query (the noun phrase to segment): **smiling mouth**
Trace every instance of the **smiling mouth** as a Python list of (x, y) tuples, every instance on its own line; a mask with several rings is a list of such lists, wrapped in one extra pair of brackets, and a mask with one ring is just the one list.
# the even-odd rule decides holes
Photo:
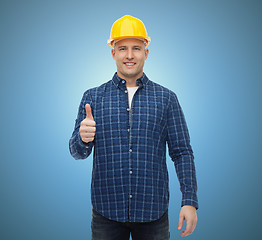
[(124, 64), (127, 66), (133, 66), (137, 63), (132, 63), (126, 62)]

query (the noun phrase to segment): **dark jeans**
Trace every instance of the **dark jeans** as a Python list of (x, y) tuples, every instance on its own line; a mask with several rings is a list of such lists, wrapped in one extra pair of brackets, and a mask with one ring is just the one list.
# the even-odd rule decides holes
[(169, 228), (168, 211), (166, 211), (164, 215), (159, 219), (155, 221), (146, 223), (123, 223), (107, 219), (101, 215), (93, 209), (91, 228), (92, 230), (92, 240), (130, 240), (130, 232), (133, 240), (169, 240), (170, 238)]

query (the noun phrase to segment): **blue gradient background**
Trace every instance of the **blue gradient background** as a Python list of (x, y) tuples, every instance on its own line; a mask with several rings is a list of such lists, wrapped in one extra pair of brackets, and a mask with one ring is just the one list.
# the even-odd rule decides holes
[[(213, 0), (135, 1), (130, 2), (118, 1), (28, 1), (0, 1), (1, 52), (0, 57), (1, 99), (1, 156), (0, 239), (31, 239), (44, 240), (91, 239), (90, 226), (91, 212), (90, 188), (92, 164), (92, 155), (84, 161), (76, 161), (69, 155), (68, 142), (72, 133), (79, 103), (85, 90), (99, 85), (112, 78), (116, 68), (110, 52), (110, 47), (106, 44), (112, 24), (116, 19), (126, 14), (141, 18), (145, 24), (152, 41), (149, 47), (150, 54), (145, 64), (144, 70), (150, 79), (176, 92), (185, 114), (195, 155), (199, 192), (198, 224), (194, 233), (186, 239), (212, 240), (231, 239), (261, 239), (261, 204), (262, 200), (261, 181), (262, 160), (261, 155), (261, 134), (262, 110), (261, 106), (262, 44), (262, 1)], [(182, 239), (177, 228), (181, 197), (179, 186), (172, 161), (167, 157), (170, 179), (170, 223), (171, 239)]]

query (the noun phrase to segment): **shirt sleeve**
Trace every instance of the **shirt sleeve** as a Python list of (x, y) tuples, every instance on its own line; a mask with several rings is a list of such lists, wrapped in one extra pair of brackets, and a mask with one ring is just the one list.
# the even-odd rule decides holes
[(174, 92), (170, 91), (170, 96), (169, 103), (167, 111), (167, 139), (169, 155), (174, 163), (177, 175), (180, 185), (180, 189), (182, 193), (182, 202), (181, 206), (187, 205), (191, 205), (198, 209), (197, 188), (196, 174), (194, 160), (193, 152), (190, 143), (190, 139), (189, 134), (184, 115), (182, 109)]
[(88, 157), (91, 153), (92, 152), (92, 148), (94, 145), (94, 141), (87, 143), (83, 142), (80, 136), (79, 128), (82, 121), (86, 117), (85, 104), (90, 104), (92, 110), (92, 100), (89, 92), (87, 91), (86, 91), (83, 96), (79, 107), (77, 118), (75, 121), (75, 125), (74, 130), (71, 137), (69, 141), (69, 149), (71, 154), (76, 160), (80, 159), (84, 159)]

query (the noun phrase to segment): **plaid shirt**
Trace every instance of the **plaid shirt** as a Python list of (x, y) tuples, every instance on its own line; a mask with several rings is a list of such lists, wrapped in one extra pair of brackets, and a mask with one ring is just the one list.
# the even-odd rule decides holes
[[(86, 159), (90, 154), (94, 146), (91, 191), (91, 198), (94, 209), (108, 219), (123, 222), (149, 222), (159, 219), (168, 208), (169, 198), (169, 184), (166, 160), (166, 144), (167, 142), (169, 155), (174, 163), (182, 194), (182, 205), (192, 205), (198, 208), (197, 192), (197, 186), (193, 153), (190, 143), (189, 135), (184, 116), (175, 93), (168, 89), (148, 79), (145, 74), (135, 82), (139, 87), (133, 97), (131, 109), (128, 102), (128, 93), (125, 80), (118, 77), (115, 72), (113, 79), (99, 86), (88, 90), (84, 93), (79, 109), (73, 133), (69, 143), (71, 155), (76, 159)], [(87, 144), (81, 141), (79, 131), (80, 123), (86, 116), (85, 107), (86, 103), (90, 104), (96, 127), (95, 139)]]

